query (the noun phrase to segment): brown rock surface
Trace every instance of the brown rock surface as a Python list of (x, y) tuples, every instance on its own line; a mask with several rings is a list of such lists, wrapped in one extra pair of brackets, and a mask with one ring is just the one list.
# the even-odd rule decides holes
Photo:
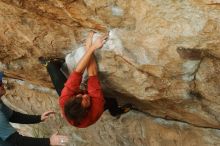
[[(102, 145), (102, 138), (112, 140), (113, 145), (164, 145), (198, 145), (218, 145), (217, 140), (219, 131), (201, 128), (206, 127), (220, 129), (220, 67), (220, 8), (219, 1), (193, 0), (174, 1), (170, 0), (165, 1), (161, 0), (126, 0), (49, 0), (45, 1), (33, 0), (0, 0), (0, 69), (5, 71), (7, 77), (24, 80), (40, 86), (43, 90), (53, 87), (45, 68), (37, 62), (39, 56), (63, 56), (75, 49), (82, 43), (89, 29), (100, 31), (110, 31), (109, 40), (103, 48), (97, 52), (101, 78), (106, 94), (122, 98), (122, 102), (128, 101), (133, 103), (143, 111), (155, 116), (167, 119), (177, 120), (191, 124), (182, 129), (178, 123), (168, 121), (169, 126), (158, 123), (152, 118), (141, 115), (133, 113), (120, 119), (124, 119), (128, 123), (133, 117), (137, 125), (136, 132), (142, 134), (138, 123), (141, 118), (146, 130), (159, 131), (165, 131), (160, 138), (158, 133), (144, 133), (143, 138), (132, 139), (133, 135), (128, 133), (124, 138), (120, 130), (130, 130), (122, 125), (121, 129), (113, 126), (113, 132), (108, 126), (107, 130), (110, 134), (102, 133), (109, 121), (113, 125), (117, 122), (106, 114), (95, 127), (101, 126), (99, 136), (95, 135), (90, 136), (73, 128), (75, 132), (83, 137), (78, 136), (81, 145), (90, 145), (91, 141), (84, 141), (85, 137), (89, 139), (98, 139), (93, 145)], [(57, 109), (57, 102), (49, 92), (42, 93), (35, 90), (30, 91), (13, 83), (11, 85), (26, 92), (8, 92), (7, 99), (11, 105), (27, 112), (40, 113), (38, 106), (45, 107), (41, 109), (48, 109), (48, 104), (52, 103), (52, 107)], [(27, 99), (34, 105), (31, 107), (21, 106)], [(187, 132), (201, 140), (193, 139), (189, 140)], [(177, 134), (180, 127), (181, 134), (185, 133), (185, 137)], [(12, 98), (19, 98), (17, 102), (13, 102)], [(120, 138), (110, 133), (116, 132)], [(166, 134), (166, 130), (173, 134)], [(93, 132), (92, 127), (88, 132)], [(169, 139), (175, 139), (172, 143)], [(128, 144), (126, 142), (129, 137)]]
[(195, 146), (199, 145), (202, 146), (216, 146), (220, 144), (219, 140), (220, 136), (219, 130), (215, 129), (197, 127), (181, 122), (170, 120), (165, 120), (161, 118), (149, 116), (150, 115), (134, 111), (130, 112), (117, 119), (113, 117), (106, 111), (96, 124), (84, 129), (78, 129), (67, 124), (58, 114), (59, 110), (57, 106), (57, 95), (53, 90), (25, 82), (22, 81), (9, 79), (7, 82), (7, 93), (5, 97), (3, 97), (3, 101), (14, 109), (24, 113), (36, 114), (40, 114), (45, 111), (53, 108), (57, 113), (55, 117), (50, 119), (43, 123), (29, 126), (27, 125), (22, 125), (12, 124), (18, 129), (20, 133), (29, 136), (41, 137), (50, 136), (52, 132), (58, 131), (62, 134), (67, 134), (70, 138), (70, 144), (67, 146), (73, 146), (77, 145), (84, 146), (90, 145), (88, 146), (98, 145), (103, 146), (122, 145), (131, 146), (135, 145), (142, 146)]

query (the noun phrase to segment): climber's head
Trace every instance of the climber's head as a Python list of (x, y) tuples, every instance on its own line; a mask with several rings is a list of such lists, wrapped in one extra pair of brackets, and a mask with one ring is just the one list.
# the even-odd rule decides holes
[(82, 93), (78, 93), (68, 100), (67, 101), (64, 106), (64, 113), (67, 118), (71, 120), (74, 120), (75, 124), (78, 125), (79, 125), (82, 119), (86, 116), (91, 105), (90, 96), (86, 93), (80, 92)]

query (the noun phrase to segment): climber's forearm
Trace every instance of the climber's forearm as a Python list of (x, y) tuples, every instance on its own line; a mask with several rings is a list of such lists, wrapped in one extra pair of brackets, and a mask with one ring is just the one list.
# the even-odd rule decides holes
[(95, 60), (94, 55), (92, 55), (92, 56), (89, 63), (87, 67), (88, 75), (91, 76), (96, 76), (98, 71), (96, 70), (98, 70), (97, 67), (98, 69), (97, 64)]
[(95, 50), (95, 47), (91, 46), (86, 52), (78, 64), (75, 70), (77, 72), (83, 73), (85, 69), (89, 63), (92, 55)]

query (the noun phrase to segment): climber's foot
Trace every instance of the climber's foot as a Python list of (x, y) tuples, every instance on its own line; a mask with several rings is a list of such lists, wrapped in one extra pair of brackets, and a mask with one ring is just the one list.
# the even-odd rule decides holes
[(58, 58), (46, 57), (42, 57), (42, 56), (38, 58), (39, 61), (42, 65), (47, 66), (49, 62), (55, 61), (59, 61), (64, 63), (66, 61), (62, 58)]

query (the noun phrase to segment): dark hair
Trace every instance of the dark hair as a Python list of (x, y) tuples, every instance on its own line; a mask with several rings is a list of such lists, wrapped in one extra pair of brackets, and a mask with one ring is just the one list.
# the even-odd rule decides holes
[(81, 121), (86, 115), (88, 112), (88, 108), (81, 107), (83, 106), (81, 104), (82, 100), (82, 96), (77, 97), (75, 96), (73, 97), (71, 97), (64, 105), (64, 113), (67, 118), (71, 120), (74, 120), (75, 124), (75, 125), (79, 125)]

